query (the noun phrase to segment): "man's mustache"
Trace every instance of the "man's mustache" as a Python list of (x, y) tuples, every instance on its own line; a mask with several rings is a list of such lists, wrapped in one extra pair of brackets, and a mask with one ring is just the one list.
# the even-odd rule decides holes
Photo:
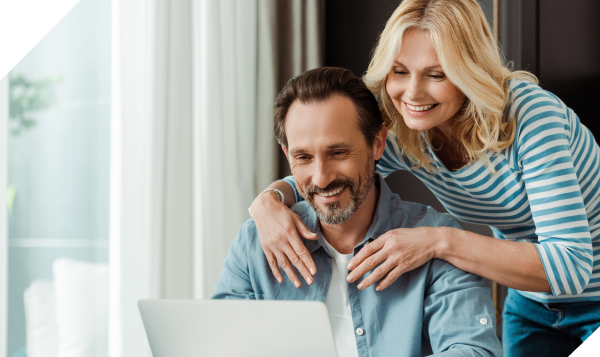
[(336, 179), (330, 183), (324, 188), (320, 188), (319, 186), (312, 184), (306, 187), (305, 194), (319, 193), (328, 192), (338, 188), (348, 186), (352, 191), (354, 187), (354, 181), (347, 179)]

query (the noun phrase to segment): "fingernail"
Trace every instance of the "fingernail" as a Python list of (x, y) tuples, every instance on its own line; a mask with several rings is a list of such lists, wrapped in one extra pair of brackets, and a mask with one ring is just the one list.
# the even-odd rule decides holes
[(313, 281), (311, 277), (309, 275), (308, 277), (307, 275), (306, 280), (309, 285), (312, 284)]
[(296, 288), (299, 288), (300, 287), (300, 283), (298, 281), (294, 281), (294, 284)]
[(347, 277), (347, 281), (351, 283), (353, 281), (353, 277), (354, 276), (350, 275)]
[(353, 263), (349, 263), (347, 266), (348, 269), (351, 270), (354, 268), (354, 264)]
[(315, 275), (316, 273), (315, 269), (314, 268), (310, 268), (309, 270), (312, 275)]
[(377, 286), (375, 290), (379, 292), (380, 291), (382, 290), (381, 287)]
[(358, 286), (357, 285), (358, 289), (362, 290), (363, 288), (363, 283), (360, 283)]
[(277, 281), (280, 283), (284, 282), (282, 281), (284, 280), (280, 277), (277, 277)]
[(314, 236), (318, 235), (316, 233), (312, 232), (310, 233)]

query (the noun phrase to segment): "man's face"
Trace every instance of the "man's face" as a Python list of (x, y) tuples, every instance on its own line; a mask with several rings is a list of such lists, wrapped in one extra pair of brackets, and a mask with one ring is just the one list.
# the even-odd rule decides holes
[(306, 104), (296, 101), (290, 106), (286, 118), (285, 128), (288, 141), (287, 155), (299, 192), (315, 210), (321, 223), (329, 225), (341, 224), (351, 217), (366, 198), (374, 184), (374, 160), (382, 156), (374, 154), (374, 149), (368, 146), (364, 137), (358, 126), (354, 104), (350, 99), (339, 95), (335, 95), (323, 102)]

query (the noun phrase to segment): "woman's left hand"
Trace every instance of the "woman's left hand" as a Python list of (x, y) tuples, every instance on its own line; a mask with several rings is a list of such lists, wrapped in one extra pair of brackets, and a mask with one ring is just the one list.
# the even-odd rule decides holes
[(378, 265), (376, 269), (358, 285), (359, 290), (363, 290), (380, 280), (384, 278), (376, 287), (376, 291), (380, 291), (388, 287), (404, 273), (419, 267), (434, 258), (438, 257), (437, 250), (439, 228), (429, 227), (420, 227), (418, 228), (402, 228), (391, 230), (363, 247), (355, 257), (348, 263), (348, 269), (352, 270), (347, 279), (351, 283), (355, 281)]

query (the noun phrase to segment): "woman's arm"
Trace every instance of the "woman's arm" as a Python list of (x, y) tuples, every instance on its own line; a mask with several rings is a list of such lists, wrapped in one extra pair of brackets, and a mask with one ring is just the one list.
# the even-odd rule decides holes
[(255, 222), (263, 250), (273, 274), (279, 282), (283, 282), (283, 278), (278, 267), (278, 263), (297, 288), (301, 286), (301, 281), (297, 276), (293, 268), (295, 266), (309, 285), (313, 282), (312, 275), (316, 274), (316, 267), (310, 254), (301, 240), (300, 236), (306, 239), (317, 239), (317, 235), (313, 233), (305, 226), (297, 215), (288, 208), (296, 203), (294, 190), (286, 181), (276, 181), (268, 187), (281, 190), (285, 197), (285, 205), (280, 202), (274, 191), (264, 192), (257, 197), (251, 206), (249, 211)]
[(419, 228), (395, 229), (383, 235), (363, 248), (349, 263), (349, 269), (354, 271), (348, 276), (348, 282), (353, 282), (379, 264), (384, 262), (359, 284), (359, 289), (364, 289), (385, 277), (376, 287), (377, 290), (385, 289), (402, 274), (418, 267), (433, 258), (440, 258), (465, 271), (482, 276), (514, 289), (538, 292), (551, 292), (545, 271), (534, 243), (504, 241), (451, 227), (421, 227)]
[(484, 236), (467, 231), (451, 228), (440, 228), (438, 234), (441, 238), (439, 242), (439, 258), (447, 261), (461, 269), (487, 278), (505, 286), (518, 290), (551, 293), (552, 291), (537, 249), (534, 243), (508, 241)]
[[(290, 184), (282, 180), (278, 180), (269, 185), (266, 189), (271, 189), (271, 188), (279, 190), (284, 194), (285, 198), (284, 206), (288, 207), (292, 207), (296, 202), (295, 191)], [(269, 192), (265, 192), (257, 197), (249, 209), (253, 217), (254, 216), (253, 209), (257, 208), (261, 205), (254, 205), (260, 200), (270, 200), (264, 197), (267, 196), (271, 196), (278, 200), (275, 192), (271, 191)]]

